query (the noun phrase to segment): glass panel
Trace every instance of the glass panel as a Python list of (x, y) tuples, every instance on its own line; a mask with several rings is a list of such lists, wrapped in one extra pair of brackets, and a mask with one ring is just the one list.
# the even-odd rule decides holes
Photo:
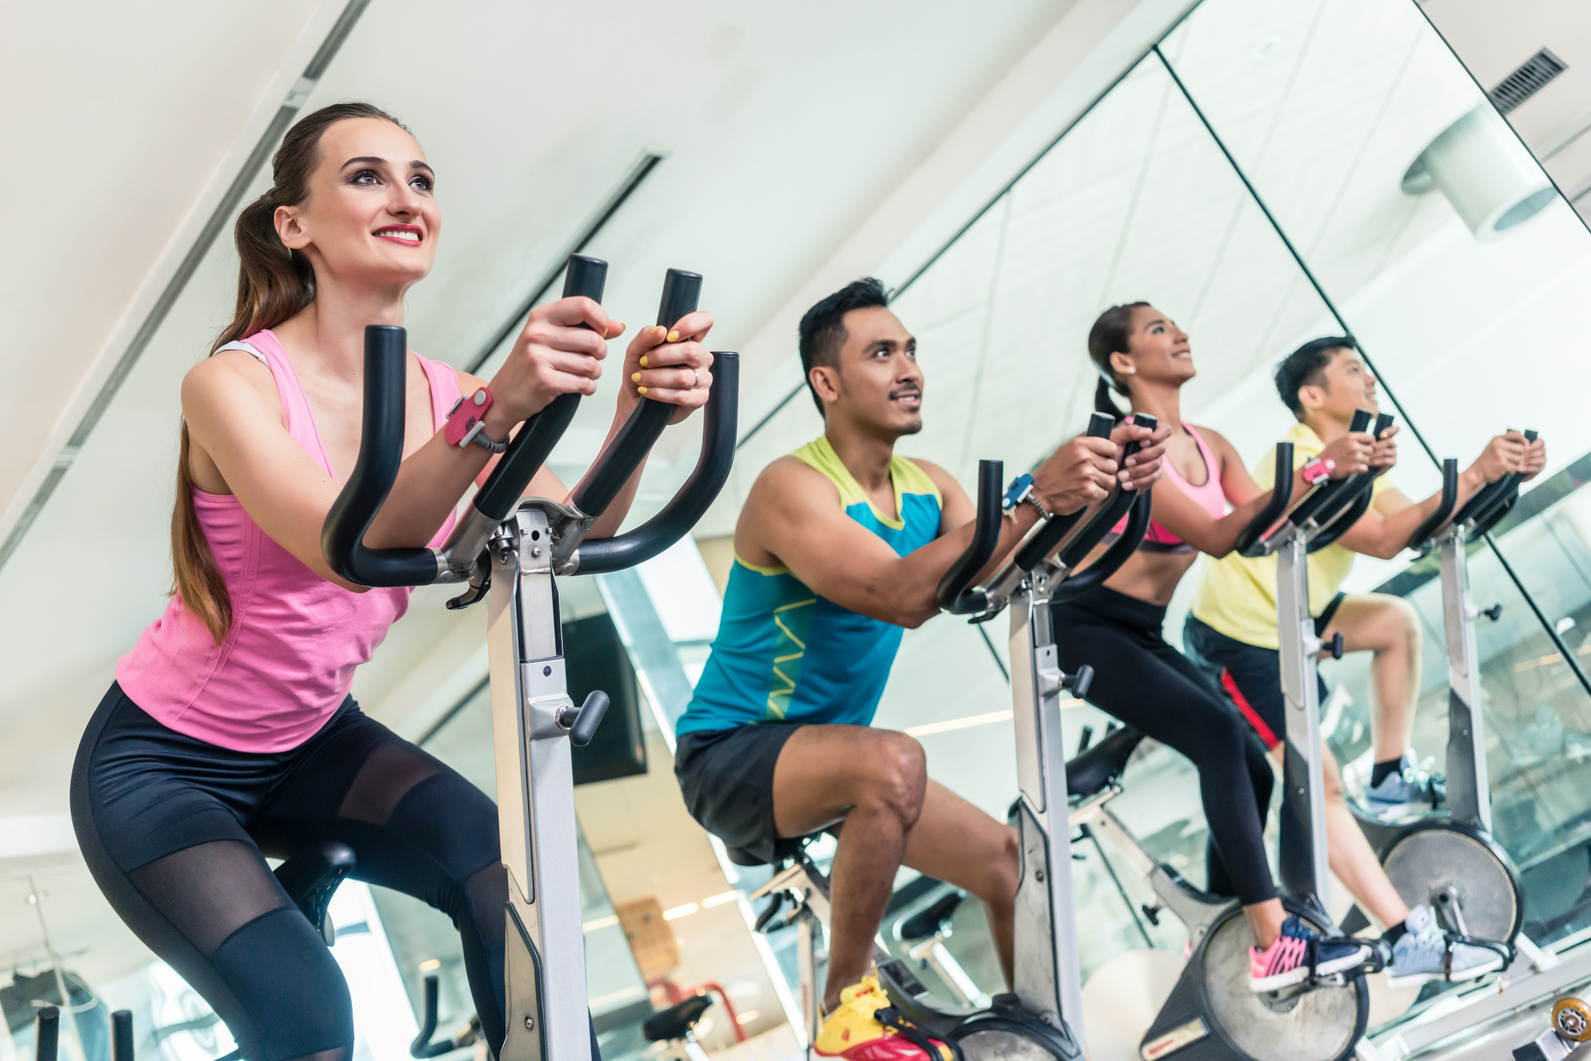
[[(1591, 620), (1591, 559), (1578, 487), (1590, 471), (1591, 427), (1578, 408), (1591, 368), (1579, 355), (1578, 295), (1591, 275), (1591, 238), (1414, 4), (1361, 0), (1318, 0), (1282, 6), (1249, 0), (1206, 0), (1162, 50), (1359, 340), (1404, 417), (1436, 454), (1469, 464), (1491, 436), (1509, 426), (1539, 428), (1550, 442), (1548, 469), (1532, 483), (1496, 537), (1518, 583), (1488, 547), (1473, 547), (1468, 568), (1477, 607), (1503, 606), (1496, 621), (1482, 618), (1477, 631), (1495, 835), (1520, 868), (1526, 895), (1526, 932), (1537, 944), (1565, 940), (1591, 921), (1591, 895), (1586, 888), (1591, 811), (1583, 765), (1591, 746), (1591, 697), (1552, 634), (1561, 631), (1572, 659), (1583, 662), (1581, 623)], [(1344, 589), (1395, 592), (1414, 603), (1426, 635), (1415, 746), (1440, 769), (1447, 732), (1447, 672), (1441, 595), (1433, 559), (1409, 567), (1406, 554), (1392, 562), (1359, 561)], [(1330, 666), (1344, 691), (1327, 717), (1340, 758), (1368, 770), (1368, 659)], [(1396, 482), (1409, 497), (1422, 498), (1437, 487), (1436, 465), (1407, 434)], [(1538, 619), (1520, 585), (1542, 610)]]

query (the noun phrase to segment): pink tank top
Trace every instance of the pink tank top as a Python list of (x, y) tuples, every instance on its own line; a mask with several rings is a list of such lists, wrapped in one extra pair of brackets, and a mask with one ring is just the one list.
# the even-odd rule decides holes
[[(1205, 465), (1205, 482), (1196, 486), (1188, 482), (1177, 470), (1173, 462), (1164, 459), (1162, 465), (1167, 479), (1200, 504), (1213, 518), (1220, 519), (1225, 515), (1225, 497), (1221, 482), (1219, 466), (1196, 428), (1187, 422), (1181, 424), (1194, 439)], [(1153, 552), (1188, 551), (1192, 550), (1180, 538), (1156, 521), (1152, 520), (1139, 549)], [(1127, 521), (1125, 516), (1113, 530), (1118, 534), (1124, 529)]]
[[(234, 497), (192, 491), (197, 517), (230, 595), (234, 622), (220, 645), (174, 595), (162, 616), (145, 630), (133, 650), (117, 662), (116, 677), (126, 695), (160, 723), (175, 731), (234, 751), (268, 753), (296, 748), (320, 729), (347, 696), (356, 667), (367, 660), (406, 609), (410, 588), (377, 588), (356, 594), (322, 578), (263, 532)], [(291, 437), (336, 480), (298, 379), (273, 332), (264, 329), (240, 344), (271, 369)], [(453, 368), (416, 356), (429, 381), (434, 424), (440, 429), (461, 392)], [(451, 515), (430, 545), (442, 545), (454, 524)]]

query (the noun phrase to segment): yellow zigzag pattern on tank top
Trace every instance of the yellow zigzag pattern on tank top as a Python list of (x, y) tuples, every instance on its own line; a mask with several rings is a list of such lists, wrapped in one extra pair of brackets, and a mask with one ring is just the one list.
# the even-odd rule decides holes
[[(799, 673), (799, 666), (791, 668), (791, 674), (787, 674), (781, 665), (800, 662), (803, 658), (806, 645), (789, 627), (781, 613), (794, 609), (813, 606), (816, 602), (816, 597), (784, 605), (774, 609), (773, 619), (782, 636), (775, 648), (773, 664), (773, 676), (784, 684), (784, 688), (771, 688), (767, 703), (767, 720), (781, 721), (786, 717), (790, 698), (796, 689), (796, 681), (792, 675)], [(788, 652), (791, 644), (798, 651)]]

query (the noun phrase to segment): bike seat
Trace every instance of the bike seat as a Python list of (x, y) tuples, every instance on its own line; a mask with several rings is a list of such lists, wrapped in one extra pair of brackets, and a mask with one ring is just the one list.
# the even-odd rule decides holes
[(353, 848), (338, 842), (326, 842), (296, 853), (273, 871), (279, 882), (292, 900), (329, 946), (334, 942), (335, 930), (327, 914), (332, 896), (340, 882), (356, 868), (357, 861)]
[(777, 866), (794, 861), (801, 852), (805, 844), (821, 835), (817, 833), (809, 836), (777, 839), (775, 843), (775, 858), (770, 862), (748, 848), (736, 848), (726, 847), (726, 854), (730, 862), (736, 865), (751, 867), (771, 864)]
[(664, 1042), (682, 1039), (692, 1030), (705, 1011), (713, 1005), (712, 996), (697, 993), (653, 1015), (644, 1022), (642, 1029), (644, 1037), (649, 1041)]
[(958, 890), (950, 892), (901, 923), (898, 930), (902, 941), (916, 942), (930, 938), (940, 933), (965, 897), (965, 893)]
[(1087, 798), (1106, 788), (1121, 775), (1129, 758), (1144, 738), (1144, 734), (1129, 726), (1123, 726), (1068, 761), (1066, 767), (1068, 795), (1074, 798)]

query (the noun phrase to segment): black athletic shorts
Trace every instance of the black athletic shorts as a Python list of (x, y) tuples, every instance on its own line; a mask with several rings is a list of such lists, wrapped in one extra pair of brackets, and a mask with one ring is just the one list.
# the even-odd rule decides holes
[(677, 739), (675, 771), (687, 808), (698, 823), (721, 840), (743, 862), (773, 863), (779, 860), (777, 831), (774, 823), (772, 786), (775, 766), (784, 744), (802, 724), (758, 722), (727, 730), (684, 733)]
[[(1279, 746), (1285, 733), (1285, 700), (1280, 683), (1278, 650), (1249, 644), (1229, 637), (1189, 614), (1185, 620), (1183, 635), (1185, 653), (1218, 683), (1269, 749)], [(1322, 636), (1345, 596), (1339, 592), (1314, 621), (1316, 637)], [(1329, 690), (1317, 671), (1318, 698), (1322, 706), (1329, 695)]]

